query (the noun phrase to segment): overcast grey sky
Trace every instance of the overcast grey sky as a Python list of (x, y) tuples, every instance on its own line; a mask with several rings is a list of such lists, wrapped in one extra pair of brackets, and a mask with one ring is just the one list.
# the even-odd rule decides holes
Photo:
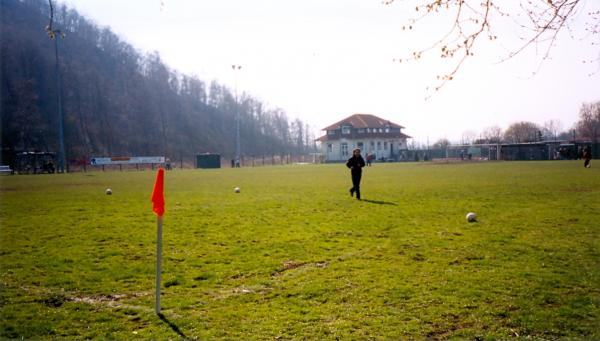
[[(390, 6), (383, 5), (380, 0), (221, 0), (215, 1), (164, 0), (69, 0), (64, 2), (101, 26), (107, 26), (140, 51), (158, 51), (166, 64), (183, 73), (196, 75), (208, 83), (213, 79), (258, 98), (269, 106), (284, 108), (291, 120), (298, 116), (317, 130), (355, 113), (371, 113), (405, 126), (405, 132), (421, 142), (434, 141), (443, 137), (459, 142), (466, 130), (478, 134), (486, 127), (496, 125), (505, 128), (514, 121), (527, 120), (541, 124), (549, 120), (560, 120), (566, 130), (576, 121), (581, 103), (600, 100), (600, 76), (598, 63), (583, 63), (599, 57), (598, 34), (582, 40), (582, 25), (587, 19), (585, 13), (578, 14), (574, 23), (575, 40), (566, 32), (560, 35), (549, 60), (545, 61), (535, 76), (531, 73), (538, 69), (542, 52), (533, 47), (513, 59), (497, 63), (519, 44), (517, 28), (508, 21), (501, 22), (494, 28), (497, 34), (511, 39), (493, 42), (483, 39), (478, 43), (475, 57), (467, 60), (455, 79), (426, 101), (431, 92), (425, 89), (436, 85), (436, 75), (445, 73), (451, 65), (435, 57), (407, 63), (393, 61), (408, 56), (412, 51), (434, 42), (442, 37), (449, 22), (436, 18), (424, 22), (411, 33), (402, 31), (411, 10), (400, 0)], [(586, 2), (586, 10), (600, 9), (600, 1)], [(240, 71), (232, 71), (231, 64), (243, 65)]]

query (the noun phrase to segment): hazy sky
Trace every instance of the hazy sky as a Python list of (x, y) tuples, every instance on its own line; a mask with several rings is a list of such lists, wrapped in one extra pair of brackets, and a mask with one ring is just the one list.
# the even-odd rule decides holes
[[(409, 33), (401, 30), (415, 9), (401, 0), (387, 7), (379, 0), (203, 0), (70, 0), (64, 2), (100, 26), (107, 26), (140, 51), (158, 51), (166, 64), (183, 73), (194, 74), (208, 83), (213, 79), (256, 97), (269, 106), (283, 108), (291, 119), (299, 117), (317, 130), (355, 113), (371, 113), (405, 126), (405, 132), (421, 142), (433, 142), (443, 136), (458, 142), (466, 131), (478, 134), (486, 127), (496, 125), (505, 128), (514, 121), (527, 120), (541, 124), (549, 120), (560, 120), (566, 130), (576, 121), (581, 103), (600, 100), (600, 63), (583, 62), (599, 58), (599, 34), (584, 39), (582, 27), (589, 17), (584, 13), (577, 14), (574, 26), (575, 40), (566, 32), (560, 35), (550, 59), (542, 63), (537, 75), (531, 76), (539, 67), (542, 52), (532, 48), (505, 62), (498, 62), (519, 44), (519, 32), (511, 21), (498, 22), (494, 33), (510, 39), (492, 42), (482, 39), (476, 47), (476, 56), (467, 60), (455, 79), (426, 101), (431, 92), (425, 88), (436, 86), (436, 75), (445, 73), (452, 66), (435, 57), (401, 64), (394, 60), (408, 56), (415, 50), (433, 43), (445, 34), (448, 22), (439, 17), (423, 22)], [(587, 1), (585, 11), (600, 8), (600, 1)], [(232, 71), (231, 64), (243, 65), (240, 71)]]

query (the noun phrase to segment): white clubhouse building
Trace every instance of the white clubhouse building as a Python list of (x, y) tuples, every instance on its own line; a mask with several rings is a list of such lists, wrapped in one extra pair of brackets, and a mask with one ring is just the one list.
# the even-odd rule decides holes
[(321, 141), (321, 152), (325, 157), (325, 161), (344, 161), (348, 159), (355, 148), (360, 148), (365, 159), (367, 154), (373, 154), (377, 160), (400, 160), (402, 151), (407, 149), (407, 138), (411, 138), (401, 132), (404, 127), (373, 115), (367, 114), (355, 114), (323, 129), (326, 133), (316, 141)]

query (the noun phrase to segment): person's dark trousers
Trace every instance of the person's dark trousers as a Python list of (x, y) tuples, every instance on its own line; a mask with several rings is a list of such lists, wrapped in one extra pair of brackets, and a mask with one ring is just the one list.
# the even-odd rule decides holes
[(353, 187), (350, 191), (356, 194), (356, 198), (359, 199), (361, 198), (360, 191), (360, 185), (361, 177), (362, 173), (354, 172), (352, 174), (352, 179)]
[(584, 167), (587, 168), (591, 167), (590, 166), (590, 161), (592, 160), (588, 159), (585, 159), (584, 163)]

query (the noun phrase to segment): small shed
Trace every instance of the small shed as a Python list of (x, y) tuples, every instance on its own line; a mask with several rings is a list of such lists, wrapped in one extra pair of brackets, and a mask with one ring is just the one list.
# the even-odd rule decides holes
[(220, 168), (221, 166), (220, 154), (214, 154), (206, 153), (204, 154), (200, 154), (196, 156), (196, 168), (201, 168), (205, 169), (212, 168)]

